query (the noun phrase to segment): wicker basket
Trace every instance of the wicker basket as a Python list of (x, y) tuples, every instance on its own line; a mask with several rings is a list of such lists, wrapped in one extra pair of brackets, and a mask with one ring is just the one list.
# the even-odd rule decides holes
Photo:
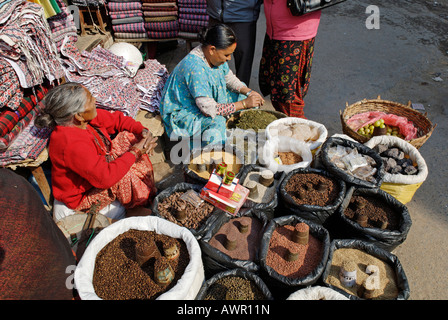
[(345, 134), (361, 143), (367, 142), (370, 139), (357, 133), (348, 126), (346, 121), (350, 119), (354, 115), (366, 112), (375, 111), (383, 112), (404, 117), (413, 122), (414, 125), (417, 129), (417, 138), (407, 141), (418, 149), (425, 143), (432, 134), (437, 125), (433, 126), (431, 122), (427, 117), (426, 113), (424, 114), (411, 108), (411, 104), (410, 100), (407, 106), (399, 103), (381, 99), (379, 95), (378, 98), (369, 100), (365, 99), (350, 105), (346, 102), (346, 107), (344, 111), (340, 111), (340, 116), (343, 132)]

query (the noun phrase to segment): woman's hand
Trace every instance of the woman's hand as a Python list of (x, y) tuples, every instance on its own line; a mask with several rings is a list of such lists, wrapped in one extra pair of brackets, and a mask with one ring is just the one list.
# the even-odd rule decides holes
[(260, 94), (256, 92), (252, 92), (247, 98), (243, 100), (245, 103), (247, 109), (250, 108), (261, 107), (264, 103), (265, 102), (261, 95)]
[(158, 138), (152, 136), (151, 132), (147, 131), (143, 133), (143, 138), (132, 146), (131, 150), (137, 158), (143, 154), (147, 154), (151, 157), (153, 155), (153, 151), (157, 145), (157, 142)]

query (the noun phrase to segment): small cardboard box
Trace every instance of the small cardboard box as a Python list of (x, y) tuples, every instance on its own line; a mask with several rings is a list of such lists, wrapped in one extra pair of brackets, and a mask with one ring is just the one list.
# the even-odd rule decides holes
[(235, 177), (231, 185), (226, 185), (222, 183), (222, 178), (213, 171), (208, 182), (202, 189), (200, 193), (201, 198), (203, 199), (224, 211), (233, 215), (236, 215), (246, 200), (249, 193), (248, 189), (239, 184), (239, 179)]

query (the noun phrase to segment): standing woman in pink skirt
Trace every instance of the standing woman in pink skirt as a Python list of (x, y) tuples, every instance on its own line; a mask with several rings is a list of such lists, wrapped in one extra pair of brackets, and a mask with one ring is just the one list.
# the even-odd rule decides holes
[(321, 11), (316, 11), (300, 16), (293, 16), (286, 4), (286, 0), (264, 0), (264, 10), (266, 18), (266, 31), (259, 71), (259, 84), (261, 92), (264, 96), (270, 95), (273, 106), (277, 111), (282, 112), (292, 117), (306, 118), (304, 114), (304, 98), (308, 90), (314, 49), (314, 43), (320, 21)]

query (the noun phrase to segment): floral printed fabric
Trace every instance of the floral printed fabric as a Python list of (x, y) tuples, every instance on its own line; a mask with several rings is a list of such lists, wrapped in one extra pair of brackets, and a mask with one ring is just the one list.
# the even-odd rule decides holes
[(303, 116), (304, 98), (307, 92), (309, 84), (314, 48), (314, 38), (309, 40), (301, 41), (272, 40), (266, 35), (265, 37), (259, 71), (259, 83), (262, 94), (266, 96), (271, 94), (271, 99), (274, 107), (278, 106), (280, 112), (284, 112), (289, 116)]

